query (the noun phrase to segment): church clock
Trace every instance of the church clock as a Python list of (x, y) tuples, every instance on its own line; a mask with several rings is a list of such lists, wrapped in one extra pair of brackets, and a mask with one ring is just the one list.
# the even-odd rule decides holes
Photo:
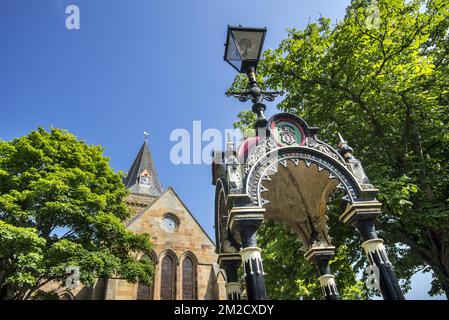
[(140, 179), (140, 184), (143, 185), (150, 186), (151, 182), (151, 177), (149, 176), (141, 176)]

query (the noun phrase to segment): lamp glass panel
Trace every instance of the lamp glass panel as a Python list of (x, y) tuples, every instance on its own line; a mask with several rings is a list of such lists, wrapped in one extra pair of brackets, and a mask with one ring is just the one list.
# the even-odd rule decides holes
[(246, 31), (234, 30), (232, 32), (234, 36), (238, 48), (243, 60), (259, 60), (259, 54), (262, 43), (264, 32), (262, 31)]
[(226, 55), (226, 60), (233, 65), (236, 69), (240, 70), (242, 62), (242, 60), (237, 48), (236, 44), (232, 36), (233, 35), (230, 35), (228, 41), (228, 45)]

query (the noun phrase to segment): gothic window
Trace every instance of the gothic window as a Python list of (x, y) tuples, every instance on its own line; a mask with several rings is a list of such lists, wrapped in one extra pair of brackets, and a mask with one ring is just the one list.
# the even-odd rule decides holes
[(152, 300), (153, 298), (153, 286), (150, 286), (150, 287), (142, 283), (140, 283), (138, 284), (137, 293), (137, 300)]
[(166, 255), (162, 260), (161, 271), (161, 289), (160, 300), (176, 300), (176, 267), (174, 259), (170, 255)]
[[(139, 300), (153, 300), (154, 298), (154, 276), (153, 279), (153, 283), (150, 287), (142, 283), (138, 283), (137, 291), (137, 295), (136, 299)], [(155, 262), (156, 259), (154, 257), (150, 257), (146, 255), (144, 255), (141, 259), (151, 260), (151, 261)], [(153, 255), (155, 255), (154, 253), (153, 251)]]
[(196, 293), (196, 270), (195, 265), (192, 259), (188, 256), (183, 260), (182, 269), (182, 300), (197, 300)]

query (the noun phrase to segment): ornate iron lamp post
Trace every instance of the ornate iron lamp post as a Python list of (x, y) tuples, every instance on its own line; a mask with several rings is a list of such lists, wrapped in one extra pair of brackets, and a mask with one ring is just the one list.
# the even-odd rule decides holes
[(318, 138), (318, 128), (309, 126), (304, 120), (292, 114), (279, 113), (267, 120), (264, 115), (265, 107), (263, 100), (271, 101), (282, 92), (264, 92), (259, 87), (256, 78), (256, 70), (260, 57), (266, 32), (265, 28), (228, 27), (227, 41), (224, 59), (238, 71), (247, 75), (249, 80), (248, 91), (226, 93), (243, 101), (251, 100), (254, 104), (252, 110), (257, 116), (256, 129), (259, 137), (248, 137), (236, 151), (232, 142), (228, 143), (226, 152), (214, 151), (214, 162), (212, 166), (213, 183), (216, 187), (215, 200), (215, 226), (217, 243), (218, 263), (226, 273), (226, 287), (228, 299), (241, 299), (238, 272), (239, 266), (243, 264), (248, 300), (267, 300), (261, 251), (256, 240), (257, 231), (264, 220), (272, 220), (281, 223), (298, 235), (305, 258), (316, 266), (324, 298), (330, 300), (338, 299), (338, 290), (329, 266), (335, 247), (329, 234), (327, 209), (330, 199), (339, 199), (341, 206), (340, 220), (343, 224), (357, 228), (363, 240), (362, 247), (367, 255), (371, 280), (387, 300), (403, 300), (404, 298), (382, 240), (378, 237), (375, 228), (376, 217), (381, 213), (381, 204), (376, 198), (378, 191), (370, 182), (360, 161), (354, 157), (353, 150), (341, 137), (337, 149)]
[(226, 94), (229, 96), (233, 96), (244, 102), (250, 99), (253, 103), (252, 111), (257, 114), (257, 120), (255, 125), (256, 129), (266, 127), (267, 121), (264, 115), (266, 107), (262, 100), (273, 101), (277, 95), (283, 95), (283, 92), (276, 91), (274, 92), (267, 92), (262, 90), (257, 83), (256, 72), (257, 66), (260, 59), (267, 28), (260, 28), (236, 26), (228, 26), (227, 38), (225, 46), (225, 51), (224, 60), (227, 62), (240, 73), (245, 73), (249, 81), (248, 90), (241, 92), (228, 91)]

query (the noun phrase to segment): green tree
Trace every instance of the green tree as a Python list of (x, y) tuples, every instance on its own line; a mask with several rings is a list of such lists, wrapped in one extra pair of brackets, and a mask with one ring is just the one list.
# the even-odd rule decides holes
[[(264, 270), (266, 274), (265, 282), (266, 282), (267, 293), (270, 299), (292, 300), (302, 299), (306, 300), (315, 299), (323, 299), (323, 294), (318, 279), (318, 272), (314, 265), (305, 259), (297, 236), (293, 234), (283, 225), (272, 222), (268, 222), (262, 226), (258, 233), (258, 243), (263, 250)], [(356, 280), (355, 274), (350, 262), (346, 257), (348, 253), (348, 249), (344, 244), (337, 248), (335, 256), (330, 263), (330, 267), (334, 275), (341, 299), (362, 299), (366, 298), (366, 293), (363, 288), (363, 283)]]
[[(441, 0), (380, 0), (376, 1), (353, 0), (347, 9), (344, 19), (332, 26), (329, 19), (321, 18), (315, 23), (310, 23), (302, 30), (294, 29), (288, 30), (288, 37), (275, 49), (267, 50), (259, 67), (259, 76), (270, 89), (284, 89), (287, 93), (286, 98), (278, 105), (279, 109), (299, 115), (310, 123), (321, 127), (320, 136), (326, 140), (337, 143), (336, 133), (341, 132), (355, 150), (355, 154), (363, 163), (372, 183), (380, 189), (379, 200), (383, 202), (383, 214), (377, 219), (381, 237), (385, 239), (398, 276), (404, 280), (403, 289), (408, 289), (411, 276), (420, 270), (434, 274), (430, 294), (444, 293), (449, 298), (449, 108), (449, 2)], [(353, 263), (360, 266), (359, 258), (352, 254), (359, 243), (348, 238), (346, 242)], [(233, 84), (237, 87), (244, 85), (245, 80), (241, 77)]]
[(64, 283), (67, 277), (66, 268), (70, 266), (78, 266), (80, 270), (80, 279), (83, 284), (92, 285), (97, 278), (106, 278), (115, 275), (132, 282), (140, 281), (150, 285), (154, 266), (146, 260), (138, 261), (135, 254), (139, 252), (149, 253), (152, 248), (147, 234), (134, 235), (125, 228), (123, 221), (131, 215), (123, 201), (126, 191), (121, 181), (121, 175), (114, 172), (109, 165), (109, 159), (102, 155), (103, 149), (99, 146), (90, 146), (64, 130), (52, 129), (50, 133), (41, 128), (25, 136), (9, 142), (0, 141), (0, 299), (28, 299), (40, 291), (43, 285), (51, 281), (60, 281)]

